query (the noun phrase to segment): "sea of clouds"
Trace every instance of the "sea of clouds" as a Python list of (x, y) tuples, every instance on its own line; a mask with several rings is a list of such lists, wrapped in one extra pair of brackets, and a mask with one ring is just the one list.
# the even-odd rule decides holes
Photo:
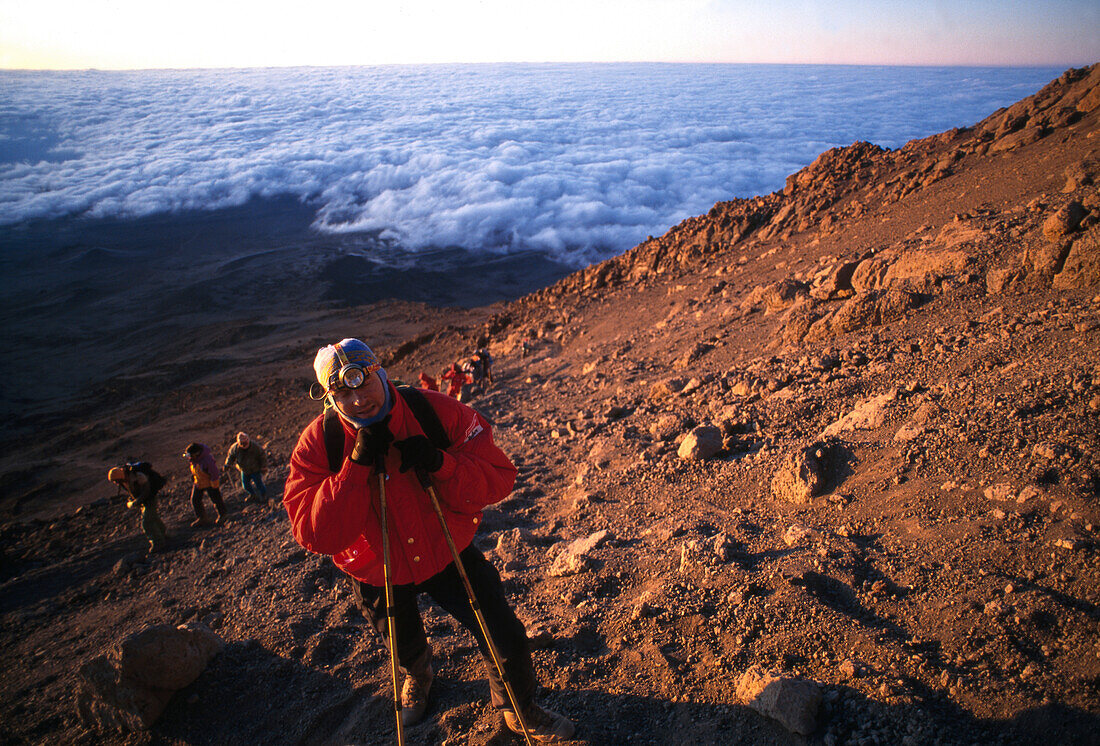
[(920, 68), (801, 66), (616, 64), (612, 65), (495, 65), (118, 72), (0, 72), (0, 231), (25, 221), (76, 216), (126, 218), (193, 209), (212, 210), (290, 194), (315, 209), (314, 228), (329, 233), (379, 232), (409, 253), (432, 247), (462, 246), (477, 251), (538, 250), (575, 266), (618, 253), (719, 201), (770, 192), (825, 149), (865, 139), (890, 148), (956, 126), (966, 126), (1035, 91), (1062, 72), (1055, 68)]

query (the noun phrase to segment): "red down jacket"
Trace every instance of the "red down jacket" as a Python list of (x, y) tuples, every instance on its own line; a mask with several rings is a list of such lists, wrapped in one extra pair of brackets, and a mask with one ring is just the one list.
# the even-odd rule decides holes
[[(315, 418), (301, 435), (293, 453), (283, 496), (295, 538), (307, 551), (330, 555), (341, 570), (370, 585), (384, 585), (378, 482), (374, 467), (357, 464), (348, 460), (355, 441), (353, 428), (341, 420), (345, 430), (344, 463), (339, 473), (330, 472), (323, 437), (322, 416)], [(443, 394), (425, 390), (421, 392), (435, 410), (453, 446), (445, 451), (442, 467), (431, 476), (450, 531), (459, 552), (470, 544), (481, 521), (483, 508), (509, 495), (517, 471), (506, 455), (494, 444), (489, 424), (471, 408)], [(391, 560), (391, 580), (396, 584), (420, 583), (444, 569), (453, 560), (431, 502), (412, 471), (399, 473), (400, 453), (391, 446), (386, 462), (386, 488)], [(396, 441), (424, 433), (410, 409), (390, 383), (393, 405), (388, 426)]]

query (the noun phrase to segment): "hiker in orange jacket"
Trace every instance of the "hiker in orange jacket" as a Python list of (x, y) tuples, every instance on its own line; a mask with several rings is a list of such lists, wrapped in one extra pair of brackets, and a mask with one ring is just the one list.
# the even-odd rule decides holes
[(193, 479), (191, 502), (196, 518), (191, 527), (201, 527), (213, 525), (206, 514), (202, 499), (205, 493), (213, 503), (217, 514), (216, 523), (220, 525), (224, 520), (227, 511), (220, 490), (220, 470), (209, 447), (201, 443), (193, 442), (187, 446), (182, 455), (188, 459)]
[[(494, 666), (429, 497), (415, 473), (427, 472), (438, 494), (444, 518), (468, 575), (529, 731), (546, 743), (572, 736), (572, 722), (535, 704), (536, 681), (525, 630), (507, 602), (498, 572), (471, 542), (482, 520), (482, 507), (501, 501), (512, 489), (517, 469), (494, 443), (489, 423), (472, 409), (438, 392), (419, 391), (437, 421), (425, 427), (393, 384), (371, 350), (359, 340), (347, 339), (319, 350), (314, 362), (318, 388), (335, 414), (329, 413), (331, 435), (326, 446), (325, 414), (319, 415), (304, 429), (293, 452), (283, 497), (294, 537), (308, 551), (332, 556), (334, 563), (350, 577), (355, 598), (363, 614), (388, 645), (379, 491), (378, 464), (384, 468), (390, 553), (390, 579), (394, 586), (396, 653), (403, 675), (401, 722), (411, 724), (424, 716), (433, 678), (432, 655), (417, 605), (417, 595), (426, 593), (472, 632), (485, 660), (493, 703), (513, 731), (521, 727)], [(425, 433), (440, 430), (449, 445), (440, 449)]]

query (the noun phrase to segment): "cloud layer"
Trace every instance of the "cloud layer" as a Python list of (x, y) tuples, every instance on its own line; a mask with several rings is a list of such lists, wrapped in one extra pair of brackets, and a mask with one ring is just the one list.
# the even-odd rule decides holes
[(537, 249), (576, 265), (618, 253), (721, 200), (769, 192), (827, 148), (863, 139), (890, 147), (955, 126), (966, 126), (1036, 90), (1061, 71), (1047, 68), (917, 68), (620, 64), (584, 65), (431, 66), (211, 71), (81, 72), (0, 72), (0, 226), (72, 215), (125, 218), (186, 209), (215, 209), (288, 193), (316, 208), (315, 228), (327, 232), (381, 231), (408, 251), (451, 245), (486, 251)]

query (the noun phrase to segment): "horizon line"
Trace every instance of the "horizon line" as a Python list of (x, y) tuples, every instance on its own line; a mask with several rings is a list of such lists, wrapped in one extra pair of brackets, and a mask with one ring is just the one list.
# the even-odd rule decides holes
[(270, 70), (407, 67), (483, 67), (516, 65), (521, 66), (603, 66), (626, 65), (772, 66), (799, 67), (876, 67), (899, 68), (1049, 68), (1078, 69), (1093, 66), (1100, 61), (1087, 62), (971, 63), (884, 63), (858, 62), (769, 62), (653, 60), (575, 61), (547, 61), (411, 62), (320, 64), (231, 66), (201, 66), (187, 67), (175, 66), (126, 68), (122, 67), (0, 67), (0, 72), (8, 73), (23, 72), (99, 72), (103, 73)]

